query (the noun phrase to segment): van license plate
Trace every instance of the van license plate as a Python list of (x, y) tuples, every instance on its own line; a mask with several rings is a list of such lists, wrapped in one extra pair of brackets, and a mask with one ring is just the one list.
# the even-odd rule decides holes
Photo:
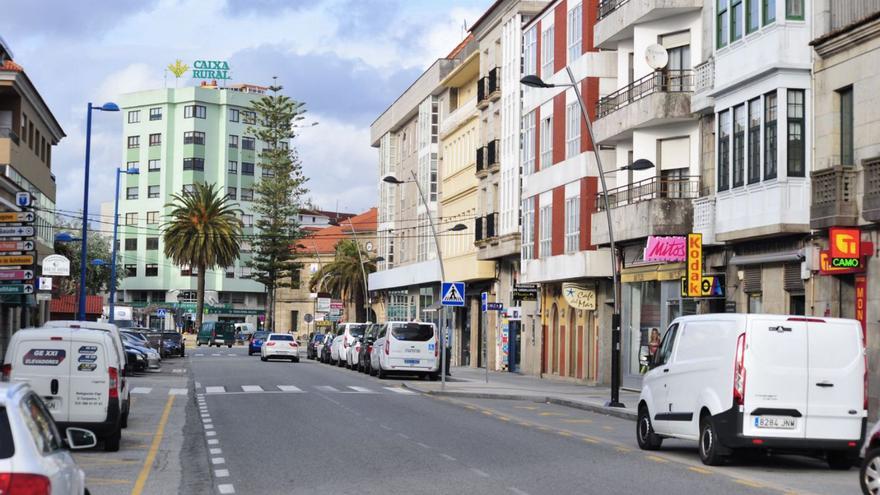
[(405, 364), (410, 365), (418, 365), (420, 362), (420, 360), (416, 359), (405, 359), (404, 362)]
[(61, 406), (61, 400), (56, 398), (44, 397), (43, 401), (49, 411), (55, 411), (60, 410)]
[(769, 416), (757, 416), (755, 419), (755, 425), (757, 428), (780, 429), (796, 429), (796, 418), (789, 417)]

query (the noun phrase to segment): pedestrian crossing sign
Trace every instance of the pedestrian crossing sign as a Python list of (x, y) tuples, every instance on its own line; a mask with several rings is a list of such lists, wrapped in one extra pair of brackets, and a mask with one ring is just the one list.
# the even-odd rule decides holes
[(442, 282), (441, 293), (441, 304), (444, 306), (457, 306), (461, 307), (465, 305), (464, 299), (465, 285), (463, 282)]

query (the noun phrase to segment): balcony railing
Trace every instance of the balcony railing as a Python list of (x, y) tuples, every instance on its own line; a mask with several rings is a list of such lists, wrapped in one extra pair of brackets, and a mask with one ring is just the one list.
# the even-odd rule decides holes
[(487, 94), (486, 89), (487, 84), (486, 83), (487, 77), (483, 77), (478, 80), (477, 85), (477, 105), (479, 106), (484, 103), (487, 98)]
[(486, 214), (485, 216), (480, 216), (475, 219), (475, 242), (478, 242), (488, 240), (497, 237), (498, 212)]
[(500, 91), (500, 71), (497, 66), (489, 71), (487, 78), (487, 88), (486, 92), (489, 96), (491, 98), (494, 92)]
[(486, 157), (486, 147), (481, 147), (476, 149), (476, 172), (478, 173), (488, 168)]
[(7, 127), (0, 127), (0, 138), (10, 138), (17, 146), (20, 142), (19, 137), (15, 131), (11, 128)]
[[(659, 198), (670, 199), (693, 199), (699, 197), (700, 189), (699, 176), (686, 176), (679, 178), (666, 178), (654, 177), (609, 190), (608, 195), (609, 208), (613, 209), (630, 204)], [(596, 211), (604, 211), (605, 207), (604, 200), (604, 195), (600, 193), (596, 196), (595, 205)]]
[(483, 225), (484, 217), (475, 217), (475, 226), (474, 233), (475, 231), (474, 239), (476, 243), (484, 239), (483, 230)]
[(499, 147), (500, 145), (499, 140), (494, 140), (487, 143), (486, 148), (486, 160), (487, 168), (491, 167), (499, 163)]
[(699, 92), (713, 89), (714, 85), (714, 58), (710, 57), (708, 60), (695, 66), (694, 71), (695, 80), (694, 85), (694, 91)]
[(598, 7), (598, 13), (597, 20), (600, 20), (609, 15), (630, 0), (601, 0)]
[(856, 199), (856, 185), (857, 171), (851, 166), (837, 165), (826, 169), (812, 172), (812, 196), (810, 222), (811, 228), (816, 229), (838, 226), (857, 225), (858, 213)]
[(599, 100), (597, 104), (597, 118), (601, 118), (648, 95), (659, 92), (675, 93), (680, 92), (692, 92), (694, 85), (694, 70), (674, 70), (656, 71), (641, 78)]

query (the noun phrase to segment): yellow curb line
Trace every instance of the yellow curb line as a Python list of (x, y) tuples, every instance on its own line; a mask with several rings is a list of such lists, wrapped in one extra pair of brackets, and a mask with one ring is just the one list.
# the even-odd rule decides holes
[(141, 495), (148, 477), (150, 473), (163, 437), (165, 427), (168, 421), (175, 396), (169, 396), (162, 414), (157, 430), (141, 471), (131, 492), (132, 495)]

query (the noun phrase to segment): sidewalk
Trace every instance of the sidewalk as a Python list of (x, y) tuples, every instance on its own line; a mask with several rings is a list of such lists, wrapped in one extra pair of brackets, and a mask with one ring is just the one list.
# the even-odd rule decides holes
[(485, 380), (485, 370), (466, 367), (452, 367), (452, 377), (448, 377), (444, 391), (440, 382), (415, 381), (405, 381), (403, 386), (426, 394), (456, 397), (539, 401), (552, 403), (627, 419), (635, 420), (639, 393), (620, 390), (620, 400), (626, 407), (622, 408), (609, 408), (604, 405), (610, 397), (610, 387), (590, 386), (546, 378), (541, 378), (505, 372), (489, 372), (489, 384)]

